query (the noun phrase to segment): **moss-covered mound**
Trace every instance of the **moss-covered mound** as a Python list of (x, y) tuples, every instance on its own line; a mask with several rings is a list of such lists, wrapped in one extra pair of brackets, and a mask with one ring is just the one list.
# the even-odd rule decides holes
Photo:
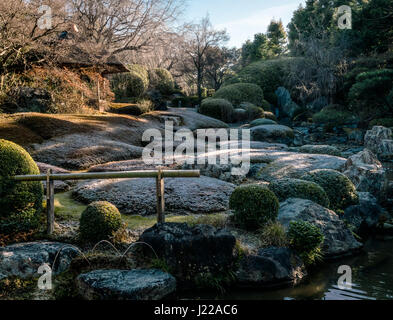
[(248, 230), (255, 230), (264, 226), (268, 223), (276, 220), (278, 214), (279, 202), (274, 193), (265, 187), (257, 185), (248, 185), (244, 186), (241, 186), (235, 189), (230, 198), (230, 209), (234, 211), (234, 216), (236, 223)]
[(116, 207), (112, 204), (108, 202), (102, 201), (97, 201), (99, 202), (94, 202), (89, 205), (82, 214), (80, 220), (80, 228), (79, 230), (81, 239), (88, 241), (97, 241), (106, 240), (110, 238), (113, 234), (121, 228), (122, 224), (121, 214)]
[(359, 198), (354, 185), (345, 175), (337, 171), (329, 169), (319, 169), (310, 172), (306, 174), (301, 178), (304, 180), (311, 181), (316, 183), (322, 187), (325, 191), (329, 198), (330, 204), (329, 208), (338, 212), (341, 212), (351, 205), (359, 204)]
[(36, 164), (27, 151), (18, 145), (12, 142), (6, 140), (0, 139), (0, 232), (8, 233), (22, 231), (29, 231), (37, 226), (38, 216), (42, 209), (43, 189), (41, 182), (15, 182), (9, 178), (16, 175), (24, 175), (39, 174), (40, 172)]
[(262, 125), (273, 125), (278, 123), (270, 119), (260, 118), (262, 119), (257, 119), (253, 121), (250, 123), (250, 127), (254, 127)]
[(327, 145), (305, 145), (299, 148), (299, 152), (303, 153), (314, 154), (323, 154), (328, 155), (341, 157), (341, 152), (335, 147)]
[(248, 102), (257, 106), (261, 106), (264, 98), (263, 90), (257, 85), (250, 83), (237, 83), (223, 87), (216, 92), (213, 97), (219, 99), (225, 99), (231, 102), (235, 107), (239, 106), (242, 102)]
[(277, 196), (280, 202), (284, 201), (289, 198), (294, 198), (307, 199), (319, 204), (325, 207), (329, 207), (329, 200), (328, 196), (322, 187), (315, 183), (314, 182), (297, 179), (281, 179), (273, 182), (269, 185), (269, 189)]
[(223, 99), (218, 99), (208, 98), (204, 100), (203, 100), (199, 109), (199, 112), (204, 115), (220, 120), (226, 122), (231, 122), (234, 110), (234, 109), (231, 103), (227, 100)]
[(247, 102), (242, 102), (239, 107), (247, 112), (247, 119), (250, 121), (257, 119), (264, 118), (264, 111), (261, 107), (257, 107), (257, 106), (251, 103)]

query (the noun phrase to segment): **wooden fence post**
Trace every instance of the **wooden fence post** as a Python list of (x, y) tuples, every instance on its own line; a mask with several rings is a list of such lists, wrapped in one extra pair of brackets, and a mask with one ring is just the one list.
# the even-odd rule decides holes
[(54, 180), (49, 179), (51, 174), (52, 174), (52, 170), (48, 169), (47, 173), (46, 188), (46, 195), (47, 203), (46, 201), (47, 209), (47, 234), (50, 235), (53, 233), (54, 229), (54, 219), (55, 221), (54, 212), (54, 184)]
[(157, 204), (157, 220), (158, 224), (165, 223), (165, 207), (164, 186), (164, 179), (162, 176), (162, 170), (163, 169), (159, 168), (158, 173), (156, 180), (156, 184)]

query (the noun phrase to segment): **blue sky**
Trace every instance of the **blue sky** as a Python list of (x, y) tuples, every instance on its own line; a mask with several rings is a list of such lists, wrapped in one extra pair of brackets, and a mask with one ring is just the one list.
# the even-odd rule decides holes
[(293, 12), (298, 8), (300, 4), (304, 4), (306, 0), (239, 0), (188, 0), (188, 4), (185, 13), (185, 19), (190, 20), (197, 21), (208, 14), (215, 28), (223, 29), (227, 29), (231, 39), (228, 43), (229, 46), (235, 46), (240, 47), (248, 39), (252, 39), (255, 33), (266, 32), (268, 24), (272, 18), (278, 19), (281, 18), (285, 27), (290, 21)]

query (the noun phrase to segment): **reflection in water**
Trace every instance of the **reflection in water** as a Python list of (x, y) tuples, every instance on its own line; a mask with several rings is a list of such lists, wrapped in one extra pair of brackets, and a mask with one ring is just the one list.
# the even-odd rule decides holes
[[(334, 262), (329, 263), (316, 271), (302, 284), (294, 288), (279, 289), (273, 290), (242, 290), (230, 291), (223, 295), (218, 297), (213, 294), (204, 294), (199, 297), (202, 299), (212, 299), (257, 300), (303, 300), (307, 299), (320, 300), (388, 300), (393, 299), (393, 240), (389, 240), (383, 241), (374, 239), (367, 242), (363, 253), (354, 257), (344, 258)], [(337, 273), (340, 265), (349, 265), (352, 269), (352, 289), (348, 290), (340, 290), (337, 285), (338, 280), (341, 275)]]

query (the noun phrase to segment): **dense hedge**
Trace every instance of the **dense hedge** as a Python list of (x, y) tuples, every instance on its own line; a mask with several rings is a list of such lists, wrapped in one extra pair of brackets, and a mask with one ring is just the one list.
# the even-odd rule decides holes
[(314, 182), (321, 186), (325, 191), (329, 198), (330, 204), (329, 208), (336, 211), (340, 213), (348, 207), (348, 206), (358, 204), (359, 202), (359, 198), (354, 185), (345, 175), (337, 171), (329, 169), (318, 169), (310, 172), (304, 175), (301, 179)]
[(178, 108), (176, 107), (187, 108), (194, 108), (199, 104), (199, 100), (198, 96), (180, 96), (182, 97), (177, 97), (172, 100), (172, 106)]
[(175, 88), (175, 82), (171, 73), (167, 70), (162, 68), (157, 68), (159, 69), (153, 69), (148, 72), (149, 75), (150, 87), (159, 91), (160, 91), (160, 93), (164, 95), (168, 95), (172, 94)]
[(224, 99), (220, 99), (208, 98), (204, 100), (203, 100), (199, 109), (199, 112), (204, 115), (220, 120), (226, 122), (231, 122), (234, 110), (233, 106), (230, 102)]
[(29, 154), (21, 146), (9, 141), (0, 139), (0, 232), (7, 233), (22, 231), (28, 231), (37, 227), (38, 220), (38, 216), (42, 209), (43, 189), (41, 182), (16, 182), (9, 179), (9, 177), (17, 175), (22, 175), (39, 174), (40, 172), (36, 164)]
[(258, 107), (251, 103), (247, 102), (244, 102), (240, 104), (239, 108), (244, 109), (247, 113), (247, 119), (250, 121), (252, 121), (256, 119), (264, 118), (264, 111), (262, 108)]
[(96, 241), (107, 240), (117, 231), (121, 228), (122, 224), (121, 214), (116, 207), (112, 204), (108, 202), (102, 201), (98, 201), (90, 204), (85, 210), (82, 214), (80, 220), (80, 228), (79, 230), (81, 239), (88, 241)]
[(229, 101), (236, 107), (240, 106), (241, 103), (246, 102), (253, 104), (257, 106), (261, 106), (264, 96), (262, 89), (258, 85), (250, 83), (236, 83), (238, 84), (229, 85), (221, 88), (215, 93), (213, 97), (219, 99), (225, 99)]
[(137, 65), (130, 65), (126, 67), (131, 71), (128, 73), (123, 73), (114, 75), (111, 80), (111, 87), (116, 96), (117, 100), (126, 97), (134, 97), (139, 98), (145, 93), (149, 86), (149, 76), (147, 70), (143, 66)]
[(273, 182), (269, 185), (269, 189), (277, 196), (280, 202), (284, 201), (289, 198), (297, 198), (310, 200), (321, 205), (325, 207), (329, 207), (329, 200), (328, 196), (322, 187), (315, 183), (314, 182), (297, 179), (281, 179)]
[[(263, 90), (265, 98), (270, 104), (276, 105), (277, 99), (275, 92), (277, 88), (284, 85), (284, 81), (290, 70), (289, 65), (294, 58), (282, 58), (280, 59), (270, 60), (253, 63), (239, 71), (236, 75), (232, 76), (225, 80), (224, 85), (225, 86), (236, 83), (253, 83), (258, 85)], [(260, 103), (256, 105), (259, 105), (263, 106)]]
[(279, 201), (272, 191), (262, 186), (256, 185), (247, 185), (245, 186), (241, 186), (235, 189), (230, 198), (230, 209), (234, 211), (234, 216), (236, 223), (248, 230), (255, 230), (264, 226), (268, 223), (276, 220), (278, 213), (279, 205)]

